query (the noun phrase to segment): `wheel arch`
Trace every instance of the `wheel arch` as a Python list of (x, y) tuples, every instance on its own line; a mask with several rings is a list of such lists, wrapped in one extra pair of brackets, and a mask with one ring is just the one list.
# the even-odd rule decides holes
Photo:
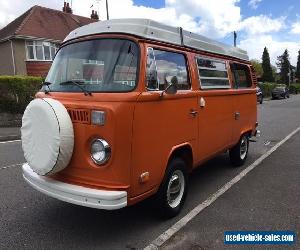
[[(175, 158), (178, 157), (184, 160), (187, 165), (187, 168), (188, 172), (191, 172), (193, 168), (194, 158), (193, 153), (193, 149), (190, 143), (186, 142), (188, 143), (184, 143), (174, 146), (170, 152), (168, 157), (167, 166), (168, 166), (170, 161)], [(168, 168), (166, 168), (165, 173), (167, 169)]]

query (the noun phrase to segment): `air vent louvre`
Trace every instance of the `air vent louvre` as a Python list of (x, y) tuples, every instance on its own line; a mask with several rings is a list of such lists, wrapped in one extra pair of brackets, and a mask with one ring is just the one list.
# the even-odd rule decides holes
[(255, 70), (251, 65), (251, 69), (252, 79), (254, 84), (257, 85), (257, 79)]
[(90, 112), (88, 110), (80, 109), (68, 109), (68, 112), (73, 123), (77, 123), (90, 124)]

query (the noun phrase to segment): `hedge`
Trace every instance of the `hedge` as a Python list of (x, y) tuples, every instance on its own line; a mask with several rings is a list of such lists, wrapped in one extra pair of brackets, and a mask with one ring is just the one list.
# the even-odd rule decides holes
[(43, 80), (42, 77), (15, 76), (0, 76), (0, 112), (13, 113), (23, 113), (25, 109), (29, 102), (33, 99), (36, 92), (41, 88), (41, 84)]
[(300, 94), (300, 83), (295, 83), (297, 84), (291, 84), (290, 87), (290, 93), (295, 94)]
[[(272, 90), (277, 86), (281, 86), (284, 84), (268, 83), (259, 83), (258, 85), (261, 89), (265, 97), (270, 97), (271, 95)], [(296, 83), (292, 84), (291, 83), (289, 90), (290, 88), (290, 93), (295, 94), (300, 94), (300, 84)]]
[(268, 97), (271, 96), (272, 89), (273, 90), (276, 86), (278, 84), (274, 83), (259, 83), (258, 85), (261, 89), (263, 93), (264, 97)]

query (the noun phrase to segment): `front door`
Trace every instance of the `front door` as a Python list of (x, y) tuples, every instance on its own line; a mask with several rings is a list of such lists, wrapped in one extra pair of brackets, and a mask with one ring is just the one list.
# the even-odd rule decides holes
[[(134, 113), (133, 130), (132, 166), (133, 168), (131, 184), (133, 184), (131, 192), (133, 196), (137, 196), (150, 190), (159, 184), (164, 174), (170, 153), (175, 146), (189, 142), (195, 149), (197, 146), (197, 117), (193, 113), (193, 109), (197, 109), (197, 99), (196, 95), (191, 89), (186, 58), (185, 54), (179, 53), (176, 51), (169, 51), (161, 49), (148, 48), (147, 75), (145, 83), (147, 90), (141, 94), (137, 101)], [(163, 93), (163, 90), (169, 85), (172, 78), (177, 80), (177, 94), (171, 94)], [(141, 175), (145, 173), (149, 173), (149, 181), (141, 183)]]

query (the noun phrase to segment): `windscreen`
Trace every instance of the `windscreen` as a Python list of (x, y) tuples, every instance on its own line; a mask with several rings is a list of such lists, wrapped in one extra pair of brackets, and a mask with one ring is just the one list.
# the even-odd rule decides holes
[[(77, 86), (79, 84), (85, 89), (90, 92), (127, 92), (132, 90), (136, 87), (138, 56), (139, 52), (138, 47), (134, 42), (123, 39), (98, 39), (96, 40), (82, 41), (65, 46), (59, 50), (54, 60), (45, 82), (49, 82), (49, 87), (51, 91), (66, 92), (79, 92), (83, 90)], [(74, 82), (78, 84), (65, 84)], [(45, 85), (43, 88), (47, 88)]]

